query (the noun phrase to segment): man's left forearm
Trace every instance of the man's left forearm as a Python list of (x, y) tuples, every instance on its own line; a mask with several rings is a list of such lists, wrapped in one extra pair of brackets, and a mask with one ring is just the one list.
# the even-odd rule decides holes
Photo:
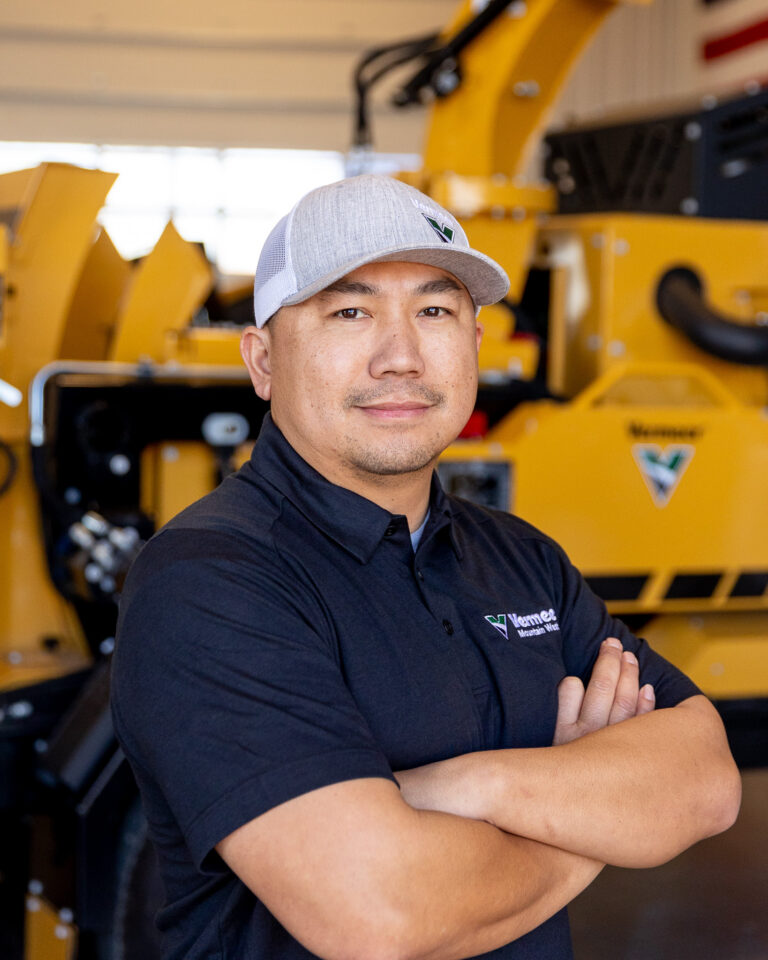
[(725, 830), (735, 820), (740, 800), (740, 782), (718, 714), (704, 696), (696, 696), (671, 709), (658, 710), (593, 732), (565, 744), (548, 748), (491, 751), (466, 755), (397, 775), (405, 798), (412, 806), (445, 811), (490, 822), (503, 830), (611, 864), (628, 867), (650, 867), (665, 862), (698, 840)]

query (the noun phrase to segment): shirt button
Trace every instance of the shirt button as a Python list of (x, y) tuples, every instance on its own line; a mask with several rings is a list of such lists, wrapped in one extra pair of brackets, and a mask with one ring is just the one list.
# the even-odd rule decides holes
[(449, 620), (445, 619), (441, 622), (447, 635), (451, 636), (455, 632), (452, 624)]
[(389, 524), (386, 529), (384, 535), (387, 537), (391, 537), (395, 534), (397, 529), (395, 524)]
[(417, 577), (422, 581), (424, 580), (424, 576), (422, 571), (421, 570), (417, 568), (416, 571)]

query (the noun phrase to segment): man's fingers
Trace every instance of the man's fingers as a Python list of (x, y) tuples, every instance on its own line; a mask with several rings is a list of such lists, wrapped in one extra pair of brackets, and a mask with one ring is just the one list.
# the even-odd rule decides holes
[(638, 697), (637, 716), (651, 712), (655, 707), (655, 692), (652, 684), (646, 684), (640, 689)]
[(609, 724), (614, 724), (635, 716), (638, 710), (639, 702), (639, 670), (637, 658), (631, 651), (624, 651), (621, 656), (621, 664), (620, 673), (608, 721)]
[(601, 645), (585, 694), (581, 714), (581, 722), (585, 728), (584, 732), (601, 729), (608, 724), (622, 668), (622, 645), (617, 638), (608, 638)]
[(585, 693), (582, 681), (577, 676), (567, 676), (560, 683), (558, 687), (558, 705), (557, 724), (573, 724), (578, 721)]
[(558, 745), (569, 741), (579, 736), (578, 732), (574, 732), (579, 718), (584, 696), (584, 685), (578, 676), (567, 676), (560, 683), (558, 687), (558, 707), (556, 729), (553, 744)]

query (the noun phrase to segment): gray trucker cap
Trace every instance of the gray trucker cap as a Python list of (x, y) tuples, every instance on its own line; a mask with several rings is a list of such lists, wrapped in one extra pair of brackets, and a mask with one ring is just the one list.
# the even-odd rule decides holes
[(476, 307), (497, 302), (506, 294), (510, 283), (503, 269), (489, 257), (471, 248), (462, 227), (451, 214), (421, 192), (391, 177), (382, 175), (363, 175), (323, 186), (305, 195), (272, 230), (263, 247), (256, 270), (254, 286), (255, 325), (262, 327), (281, 307), (302, 302), (362, 265), (380, 261), (407, 261), (427, 264), (447, 270), (465, 285)]

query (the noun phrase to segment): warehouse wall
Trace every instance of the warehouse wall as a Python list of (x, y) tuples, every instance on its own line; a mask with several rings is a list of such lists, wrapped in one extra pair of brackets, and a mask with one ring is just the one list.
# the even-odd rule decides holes
[[(350, 72), (361, 51), (376, 44), (437, 29), (450, 20), (458, 0), (158, 0), (135, 0), (131, 3), (100, 0), (3, 0), (0, 11), (0, 136), (6, 140), (54, 140), (117, 143), (306, 147), (345, 150), (350, 137)], [(765, 77), (766, 41), (708, 62), (701, 55), (706, 38), (764, 18), (764, 0), (657, 0), (651, 7), (621, 6), (587, 52), (558, 108), (557, 119), (590, 117), (603, 112), (730, 88), (761, 72)], [(376, 113), (376, 146), (383, 151), (419, 151), (424, 127), (423, 111), (392, 112), (379, 95)]]

